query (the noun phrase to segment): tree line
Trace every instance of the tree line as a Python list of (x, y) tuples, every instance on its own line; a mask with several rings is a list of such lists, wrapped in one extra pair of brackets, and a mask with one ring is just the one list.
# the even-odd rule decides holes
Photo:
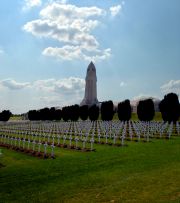
[(8, 121), (12, 114), (9, 110), (3, 110), (0, 114), (0, 121)]
[[(105, 101), (101, 103), (100, 107), (96, 105), (89, 106), (87, 105), (80, 106), (76, 104), (77, 105), (66, 106), (61, 109), (55, 109), (54, 107), (50, 108), (45, 108), (38, 110), (29, 110), (28, 115), (29, 120), (59, 120), (63, 119), (65, 121), (76, 121), (80, 118), (82, 120), (87, 120), (88, 118), (92, 121), (95, 121), (99, 119), (100, 114), (103, 121), (111, 121), (115, 113), (117, 113), (119, 120), (124, 121), (130, 121), (132, 113), (132, 108), (128, 99), (119, 103), (116, 110), (112, 101)], [(179, 119), (180, 113), (180, 106), (179, 102), (178, 97), (175, 93), (170, 93), (165, 95), (159, 105), (159, 108), (162, 115), (162, 119), (167, 122), (175, 122)], [(144, 100), (140, 100), (137, 106), (137, 114), (140, 121), (149, 121), (153, 120), (155, 114), (155, 110), (154, 103), (152, 99), (146, 99)]]

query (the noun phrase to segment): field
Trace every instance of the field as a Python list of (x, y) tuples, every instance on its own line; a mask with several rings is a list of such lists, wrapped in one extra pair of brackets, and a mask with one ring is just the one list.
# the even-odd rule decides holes
[(150, 142), (141, 142), (128, 141), (128, 146), (120, 147), (116, 147), (105, 145), (100, 145), (94, 144), (96, 152), (87, 152), (73, 151), (69, 149), (55, 148), (56, 159), (41, 159), (17, 152), (4, 148), (0, 147), (0, 202), (16, 202), (20, 203), (29, 202), (78, 202), (76, 203), (100, 202), (180, 202), (180, 136), (173, 136), (170, 140), (164, 139), (151, 139)]

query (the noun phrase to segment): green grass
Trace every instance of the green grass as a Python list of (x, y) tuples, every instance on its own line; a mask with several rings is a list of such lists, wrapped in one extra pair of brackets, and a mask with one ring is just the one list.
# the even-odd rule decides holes
[(0, 202), (52, 202), (75, 202), (79, 203), (98, 202), (165, 202), (180, 202), (180, 137), (172, 137), (172, 140), (152, 140), (152, 142), (144, 143), (128, 142), (128, 147), (116, 147), (99, 145), (95, 145), (97, 152), (79, 152), (56, 148), (55, 153), (58, 157), (54, 160), (45, 160), (39, 159), (23, 154), (2, 148), (1, 149), (0, 163), (5, 166), (0, 168)]
[(11, 122), (12, 121), (22, 120), (22, 116), (18, 115), (12, 115), (10, 118)]

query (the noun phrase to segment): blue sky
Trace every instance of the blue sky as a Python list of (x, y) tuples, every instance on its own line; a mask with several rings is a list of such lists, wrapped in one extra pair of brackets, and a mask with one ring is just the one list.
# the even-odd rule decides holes
[(83, 99), (85, 82), (84, 81), (87, 67), (90, 61), (94, 61), (97, 71), (97, 75), (98, 81), (97, 85), (99, 101), (110, 100), (117, 102), (127, 99), (133, 100), (138, 98), (152, 96), (162, 99), (163, 95), (169, 92), (173, 92), (180, 94), (180, 3), (179, 0), (109, 0), (78, 0), (59, 1), (51, 0), (7, 0), (0, 3), (0, 102), (0, 110), (9, 109), (14, 113), (21, 113), (26, 112), (30, 109), (35, 109), (53, 106), (61, 106), (79, 103)]

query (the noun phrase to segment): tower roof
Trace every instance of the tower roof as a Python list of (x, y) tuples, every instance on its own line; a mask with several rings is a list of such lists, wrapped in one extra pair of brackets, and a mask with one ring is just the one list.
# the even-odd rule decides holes
[(89, 65), (88, 66), (88, 67), (87, 71), (94, 70), (92, 71), (96, 71), (96, 69), (94, 63), (91, 61)]

